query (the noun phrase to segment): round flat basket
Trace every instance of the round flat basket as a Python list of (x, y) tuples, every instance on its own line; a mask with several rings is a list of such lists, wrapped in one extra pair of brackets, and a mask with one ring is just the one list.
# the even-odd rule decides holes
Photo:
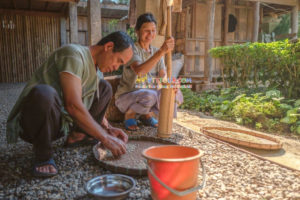
[(176, 143), (158, 138), (143, 136), (130, 136), (127, 144), (126, 145), (127, 150), (126, 154), (122, 155), (121, 157), (115, 158), (109, 150), (103, 148), (100, 143), (96, 144), (93, 148), (93, 152), (95, 157), (99, 162), (100, 166), (115, 173), (120, 173), (135, 176), (147, 176), (147, 170), (145, 160), (142, 156), (143, 150), (148, 148), (152, 146), (171, 145), (178, 145)]
[(269, 150), (274, 150), (281, 149), (282, 147), (282, 143), (277, 139), (257, 132), (238, 129), (219, 127), (203, 127), (202, 130), (203, 133), (214, 138), (234, 144), (247, 147), (258, 149)]

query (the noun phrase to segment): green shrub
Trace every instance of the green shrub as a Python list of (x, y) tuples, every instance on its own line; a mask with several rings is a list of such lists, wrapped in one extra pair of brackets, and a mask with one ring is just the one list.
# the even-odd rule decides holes
[(275, 88), (281, 91), (283, 95), (289, 98), (300, 98), (300, 65), (299, 61), (300, 51), (300, 42), (291, 44), (286, 39), (285, 41), (281, 41), (269, 43), (247, 43), (239, 45), (217, 47), (210, 50), (211, 55), (215, 58), (221, 59), (222, 63), (222, 74), (223, 80), (227, 86), (250, 87), (254, 87), (265, 86), (271, 88)]

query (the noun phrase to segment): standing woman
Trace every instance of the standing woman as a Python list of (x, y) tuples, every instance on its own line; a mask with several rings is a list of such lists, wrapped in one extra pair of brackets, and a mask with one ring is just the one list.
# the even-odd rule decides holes
[[(159, 100), (160, 92), (155, 84), (154, 78), (164, 78), (166, 75), (166, 68), (164, 62), (164, 55), (174, 49), (174, 39), (172, 38), (167, 39), (159, 49), (150, 45), (156, 36), (157, 28), (157, 23), (154, 17), (151, 13), (146, 13), (139, 16), (137, 20), (135, 29), (137, 36), (137, 41), (135, 44), (133, 57), (123, 69), (123, 73), (117, 90), (115, 95), (116, 101), (115, 103), (121, 112), (125, 114), (125, 126), (127, 130), (133, 131), (138, 130), (136, 118), (137, 113), (140, 117), (140, 120), (146, 125), (154, 127), (158, 127), (158, 121), (153, 116), (153, 112), (158, 115), (159, 111)], [(137, 85), (144, 85), (141, 89)], [(154, 90), (150, 88), (156, 87)], [(180, 95), (182, 100), (182, 94)]]

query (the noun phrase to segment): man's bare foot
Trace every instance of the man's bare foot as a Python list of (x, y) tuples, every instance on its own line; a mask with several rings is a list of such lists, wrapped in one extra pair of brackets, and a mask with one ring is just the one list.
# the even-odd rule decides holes
[(50, 165), (43, 165), (45, 166), (36, 167), (36, 171), (43, 173), (53, 173), (53, 174), (57, 173), (57, 171), (54, 166)]
[(57, 175), (58, 173), (57, 167), (53, 158), (48, 159), (50, 160), (44, 161), (40, 161), (42, 162), (36, 161), (35, 162), (33, 171), (33, 175), (37, 177), (48, 177)]
[(67, 138), (67, 144), (71, 144), (82, 140), (86, 137), (86, 134), (78, 132), (72, 131), (74, 132), (71, 132), (69, 136)]

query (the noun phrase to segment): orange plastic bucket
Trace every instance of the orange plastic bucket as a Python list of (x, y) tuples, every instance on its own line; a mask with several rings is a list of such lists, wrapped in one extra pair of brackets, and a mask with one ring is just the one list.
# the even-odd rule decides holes
[[(143, 151), (143, 156), (147, 159), (148, 177), (150, 182), (151, 188), (151, 195), (154, 200), (196, 200), (197, 191), (205, 186), (205, 173), (204, 169), (203, 164), (200, 160), (202, 153), (197, 148), (175, 145), (165, 145), (163, 146), (157, 146), (148, 148)], [(197, 187), (197, 182), (200, 163), (202, 165), (203, 183)]]

